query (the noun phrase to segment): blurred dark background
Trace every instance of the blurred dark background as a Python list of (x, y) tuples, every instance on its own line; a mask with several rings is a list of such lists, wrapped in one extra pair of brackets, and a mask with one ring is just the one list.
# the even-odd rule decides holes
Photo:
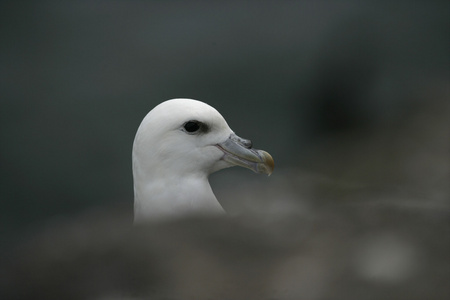
[(450, 1), (77, 1), (1, 1), (0, 6), (0, 177), (0, 224), (3, 246), (48, 223), (71, 218), (89, 211), (117, 207), (131, 217), (133, 200), (131, 164), (131, 150), (135, 132), (145, 114), (161, 101), (179, 97), (194, 98), (208, 103), (220, 111), (236, 134), (253, 140), (254, 146), (272, 153), (276, 163), (275, 172), (269, 179), (235, 168), (213, 175), (211, 179), (215, 193), (229, 211), (241, 212), (264, 203), (267, 211), (289, 210), (292, 203), (301, 208), (347, 202), (355, 199), (429, 211), (449, 212), (450, 139)]
[(448, 89), (450, 41), (449, 6), (447, 1), (380, 2), (364, 1), (326, 1), (238, 2), (218, 3), (171, 1), (73, 1), (6, 2), (1, 3), (1, 190), (1, 227), (6, 231), (32, 225), (45, 219), (119, 202), (132, 204), (131, 147), (135, 132), (144, 115), (158, 103), (171, 98), (186, 97), (205, 101), (218, 109), (237, 133), (253, 140), (256, 146), (270, 151), (276, 159), (277, 168), (300, 166), (303, 151), (319, 140), (350, 131), (372, 129), (401, 118), (414, 104), (428, 107), (436, 101), (432, 88)]

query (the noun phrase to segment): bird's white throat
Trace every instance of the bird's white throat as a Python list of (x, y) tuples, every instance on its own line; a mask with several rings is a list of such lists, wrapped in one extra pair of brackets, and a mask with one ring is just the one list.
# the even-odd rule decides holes
[(167, 172), (161, 176), (153, 174), (157, 176), (148, 176), (151, 174), (141, 174), (135, 168), (134, 177), (134, 191), (135, 195), (134, 214), (134, 218), (135, 222), (151, 220), (161, 220), (179, 217), (190, 214), (208, 214), (225, 214), (224, 210), (217, 200), (208, 181), (207, 175), (193, 174), (189, 176), (168, 176)]

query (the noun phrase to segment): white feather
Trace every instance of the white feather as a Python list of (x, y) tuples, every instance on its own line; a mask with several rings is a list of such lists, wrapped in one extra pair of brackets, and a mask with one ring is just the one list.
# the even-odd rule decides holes
[[(214, 145), (227, 139), (233, 132), (219, 112), (210, 106), (202, 102), (189, 99), (174, 99), (161, 103), (149, 112), (142, 122), (138, 130), (134, 141), (132, 154), (135, 201), (135, 222), (151, 219), (152, 220), (183, 215), (189, 213), (224, 213), (223, 209), (217, 200), (208, 181), (208, 175), (214, 172), (232, 165), (220, 159), (224, 154)], [(187, 134), (182, 127), (188, 120), (197, 120), (208, 125), (210, 129), (208, 133), (196, 135)]]

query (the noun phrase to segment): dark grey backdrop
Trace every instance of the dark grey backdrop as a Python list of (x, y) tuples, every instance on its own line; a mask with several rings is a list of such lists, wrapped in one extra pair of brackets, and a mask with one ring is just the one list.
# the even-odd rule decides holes
[[(325, 141), (335, 141), (354, 132), (364, 136), (402, 119), (411, 110), (419, 111), (448, 102), (450, 35), (450, 5), (448, 1), (223, 1), (29, 1), (2, 1), (0, 5), (0, 132), (1, 150), (0, 173), (0, 229), (10, 236), (30, 229), (47, 221), (95, 208), (120, 205), (131, 214), (133, 196), (130, 157), (133, 138), (138, 125), (147, 112), (161, 101), (177, 97), (195, 98), (211, 104), (223, 114), (234, 131), (244, 137), (251, 138), (256, 146), (273, 153), (277, 170), (296, 168), (308, 171), (327, 161), (334, 149), (327, 147), (317, 148)], [(216, 185), (241, 172), (253, 178), (247, 170), (228, 170), (211, 178)], [(446, 160), (434, 163), (442, 166), (440, 175), (447, 174)], [(429, 156), (425, 155), (418, 160), (426, 167)], [(397, 139), (395, 135), (382, 143), (390, 144)], [(441, 190), (441, 198), (447, 197), (447, 190)], [(416, 129), (425, 127), (415, 121)], [(375, 151), (384, 151), (381, 144)], [(416, 167), (417, 176), (423, 176)]]

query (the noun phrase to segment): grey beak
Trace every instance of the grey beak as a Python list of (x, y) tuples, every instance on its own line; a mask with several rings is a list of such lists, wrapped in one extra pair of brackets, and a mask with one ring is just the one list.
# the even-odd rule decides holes
[(272, 157), (269, 153), (265, 151), (252, 148), (252, 142), (249, 140), (241, 138), (233, 133), (228, 139), (223, 142), (216, 145), (216, 146), (225, 153), (222, 159), (233, 165), (244, 167), (252, 170), (257, 173), (261, 173), (269, 175), (273, 172), (274, 166), (274, 161)]

